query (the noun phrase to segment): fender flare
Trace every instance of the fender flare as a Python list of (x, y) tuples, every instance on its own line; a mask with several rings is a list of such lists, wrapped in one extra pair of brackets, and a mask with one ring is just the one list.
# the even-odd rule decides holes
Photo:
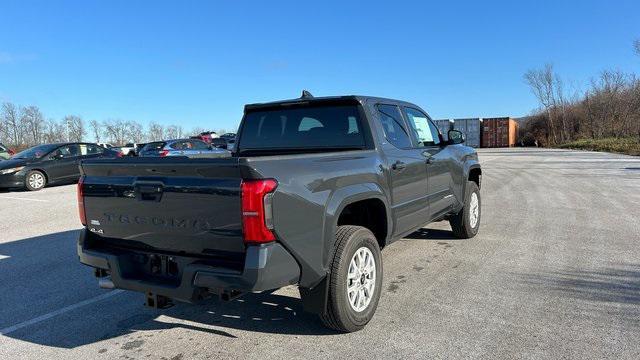
[[(333, 192), (326, 203), (326, 208), (323, 233), (324, 241), (323, 258), (323, 266), (328, 272), (329, 262), (332, 260), (335, 249), (335, 234), (339, 217), (342, 211), (349, 205), (358, 201), (372, 199), (378, 199), (384, 204), (387, 221), (387, 233), (384, 242), (386, 243), (392, 234), (393, 228), (393, 224), (387, 197), (381, 187), (374, 183), (364, 183), (346, 186), (338, 189)], [(311, 313), (320, 314), (324, 313), (328, 299), (328, 287), (327, 274), (312, 286), (308, 287), (299, 287), (300, 291), (304, 310)]]

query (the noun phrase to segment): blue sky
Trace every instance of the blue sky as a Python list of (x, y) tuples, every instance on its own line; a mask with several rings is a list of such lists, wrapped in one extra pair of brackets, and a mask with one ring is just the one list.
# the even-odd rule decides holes
[(0, 8), (0, 101), (39, 106), (47, 117), (58, 118), (74, 113), (88, 120), (113, 118), (208, 128), (235, 128), (241, 117), (243, 104), (295, 97), (305, 88), (315, 95), (365, 94), (397, 98), (418, 103), (435, 118), (509, 116), (527, 115), (537, 104), (521, 77), (526, 70), (551, 62), (567, 82), (578, 88), (588, 85), (590, 78), (607, 68), (639, 73), (640, 58), (633, 53), (632, 40), (640, 37), (640, 1), (564, 1), (378, 2), (273, 2), (193, 1), (116, 1), (7, 1)]

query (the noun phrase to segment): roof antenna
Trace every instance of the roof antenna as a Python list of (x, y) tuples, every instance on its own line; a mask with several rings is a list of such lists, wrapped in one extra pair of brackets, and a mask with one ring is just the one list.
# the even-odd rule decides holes
[(314, 98), (314, 97), (309, 91), (305, 90), (303, 90), (302, 93), (301, 97), (300, 97), (301, 99)]

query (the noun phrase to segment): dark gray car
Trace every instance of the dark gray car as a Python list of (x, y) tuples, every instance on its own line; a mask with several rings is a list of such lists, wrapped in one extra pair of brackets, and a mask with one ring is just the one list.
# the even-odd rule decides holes
[(246, 105), (237, 137), (237, 146), (232, 157), (215, 159), (145, 158), (83, 162), (80, 212), (85, 229), (80, 234), (78, 249), (81, 262), (95, 268), (102, 287), (127, 289), (146, 293), (148, 306), (163, 307), (175, 300), (194, 302), (214, 294), (227, 300), (248, 292), (270, 290), (292, 284), (298, 285), (305, 310), (318, 314), (325, 325), (337, 330), (350, 332), (363, 328), (374, 315), (382, 289), (383, 266), (380, 249), (434, 221), (449, 220), (455, 237), (472, 238), (479, 230), (481, 170), (476, 151), (461, 144), (463, 134), (452, 129), (445, 141), (425, 111), (412, 103), (382, 98), (355, 96), (315, 98), (305, 94), (302, 98), (271, 103)]

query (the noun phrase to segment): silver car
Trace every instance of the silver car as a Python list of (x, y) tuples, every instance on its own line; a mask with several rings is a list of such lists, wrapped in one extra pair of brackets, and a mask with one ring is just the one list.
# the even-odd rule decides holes
[(149, 143), (143, 147), (139, 154), (140, 157), (160, 157), (183, 156), (193, 158), (216, 157), (223, 157), (230, 156), (230, 152), (226, 150), (213, 147), (203, 141), (196, 139), (178, 139), (174, 140), (169, 140), (153, 142)]

